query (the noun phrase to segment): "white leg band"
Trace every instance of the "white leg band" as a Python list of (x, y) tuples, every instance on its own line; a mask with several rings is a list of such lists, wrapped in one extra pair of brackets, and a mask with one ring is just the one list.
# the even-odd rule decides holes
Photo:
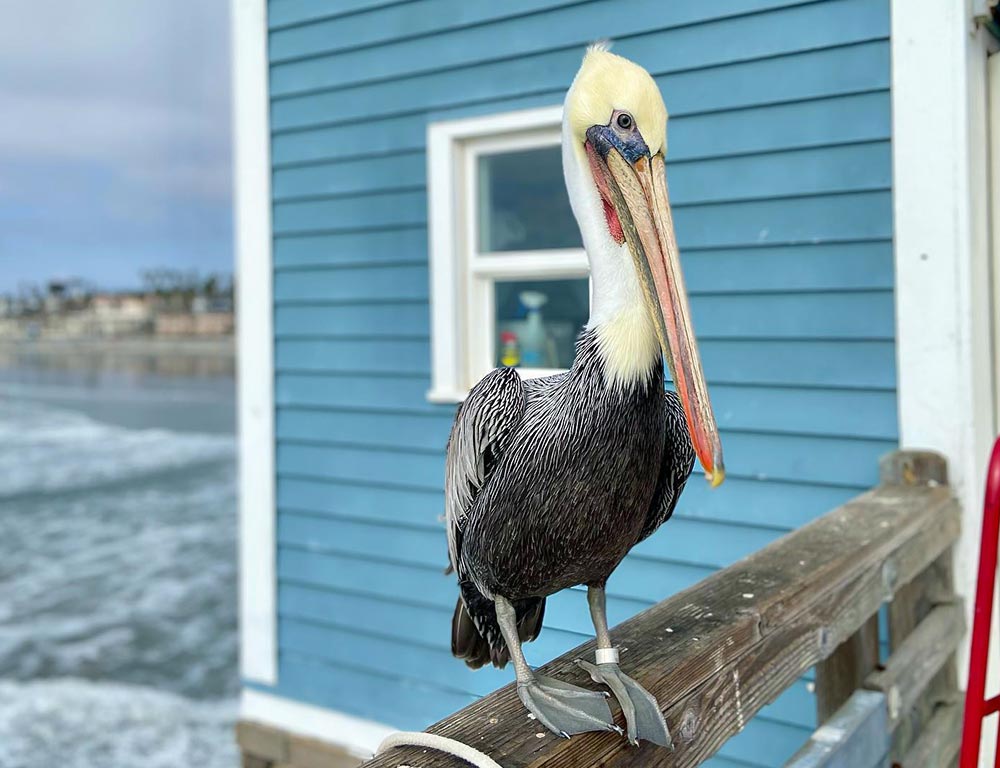
[(619, 652), (617, 648), (597, 648), (595, 654), (596, 658), (596, 662), (598, 665), (605, 664), (617, 664), (619, 661)]

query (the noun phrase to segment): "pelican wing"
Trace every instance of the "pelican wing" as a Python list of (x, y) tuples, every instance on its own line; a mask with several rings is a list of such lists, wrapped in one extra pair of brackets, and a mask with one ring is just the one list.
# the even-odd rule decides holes
[(646, 521), (639, 539), (643, 540), (654, 532), (671, 517), (687, 480), (693, 469), (695, 454), (688, 432), (682, 405), (676, 392), (665, 390), (665, 445), (657, 485)]
[(526, 406), (526, 396), (524, 384), (515, 369), (499, 367), (483, 378), (471, 391), (458, 410), (449, 438), (447, 450), (445, 486), (445, 514), (451, 567), (457, 571), (463, 531), (471, 507), (480, 491), (488, 481), (493, 467), (502, 456), (511, 436), (522, 421)]

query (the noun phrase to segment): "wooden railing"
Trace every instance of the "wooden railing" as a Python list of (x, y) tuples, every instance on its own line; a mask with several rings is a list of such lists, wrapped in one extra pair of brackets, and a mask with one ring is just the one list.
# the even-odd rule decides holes
[[(952, 592), (950, 550), (959, 533), (959, 510), (947, 486), (945, 463), (935, 454), (898, 452), (882, 459), (882, 484), (821, 518), (616, 627), (611, 636), (622, 649), (622, 670), (639, 680), (660, 702), (676, 746), (672, 751), (646, 743), (634, 748), (616, 734), (586, 734), (567, 739), (555, 738), (528, 718), (511, 684), (427, 729), (475, 747), (507, 768), (555, 768), (695, 766), (715, 753), (728, 738), (741, 731), (753, 716), (811, 668), (817, 666), (816, 687), (820, 728), (788, 765), (870, 768), (891, 759), (906, 768), (949, 765), (958, 749), (959, 715), (953, 655), (964, 633), (963, 612)], [(401, 746), (365, 764), (369, 768), (459, 768), (467, 765), (456, 758), (419, 748)], [(572, 660), (593, 657), (593, 641), (543, 666), (542, 672), (579, 685), (593, 685)], [(881, 664), (879, 659), (878, 611), (887, 602), (890, 656)]]

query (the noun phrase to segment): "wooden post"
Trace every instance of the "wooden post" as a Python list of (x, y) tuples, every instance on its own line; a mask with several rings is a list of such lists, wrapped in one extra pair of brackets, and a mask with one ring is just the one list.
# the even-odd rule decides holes
[[(914, 580), (902, 587), (889, 605), (888, 614), (889, 644), (891, 653), (896, 653), (905, 641), (921, 622), (925, 620), (935, 607), (956, 603), (958, 599), (952, 592), (952, 551), (950, 547), (946, 552)], [(958, 691), (956, 656), (952, 653), (929, 683), (925, 692), (899, 724), (894, 741), (892, 756), (895, 762), (900, 762), (934, 716), (937, 708), (952, 700)]]
[[(832, 717), (879, 664), (879, 633), (877, 613), (816, 668), (816, 697), (818, 722), (822, 723)], [(880, 459), (880, 479), (883, 486), (908, 486), (945, 485), (947, 481), (947, 466), (943, 457), (936, 453), (924, 451), (894, 451)], [(908, 598), (903, 601), (906, 607), (897, 619), (896, 633), (899, 641), (914, 628), (922, 616), (916, 616), (914, 602)], [(887, 573), (887, 578), (892, 579), (891, 573)], [(895, 599), (889, 606), (897, 604)]]
[(891, 730), (896, 731), (906, 719), (906, 714), (917, 708), (917, 704), (929, 695), (929, 684), (940, 673), (948, 659), (952, 657), (964, 633), (964, 613), (960, 602), (937, 606), (916, 628), (890, 657), (883, 668), (871, 674), (865, 682), (864, 687), (886, 693), (889, 709), (889, 722)]
[(879, 652), (878, 615), (875, 614), (855, 633), (836, 649), (832, 655), (816, 666), (816, 692), (817, 718), (819, 723), (825, 723), (843, 706), (879, 663)]
[[(949, 547), (936, 561), (914, 579), (900, 588), (888, 606), (888, 637), (890, 653), (895, 654), (907, 638), (936, 606), (955, 602), (953, 575), (953, 551)], [(925, 692), (899, 723), (893, 741), (892, 760), (898, 764), (909, 754), (914, 743), (930, 722), (938, 706), (953, 700), (958, 688), (956, 656), (952, 654), (928, 685)], [(882, 458), (880, 465), (881, 482), (885, 485), (947, 485), (947, 466), (942, 456), (929, 452), (894, 452)]]
[(947, 462), (941, 454), (929, 451), (910, 451), (898, 450), (885, 455), (880, 460), (880, 481), (883, 486), (901, 486), (948, 485)]

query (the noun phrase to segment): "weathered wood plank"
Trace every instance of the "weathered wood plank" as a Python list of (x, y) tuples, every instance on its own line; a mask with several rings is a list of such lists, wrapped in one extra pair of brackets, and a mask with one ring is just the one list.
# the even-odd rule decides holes
[[(837, 645), (858, 629), (868, 616), (875, 612), (884, 597), (885, 582), (883, 568), (873, 567), (850, 583), (840, 584), (837, 592), (826, 596), (783, 627), (778, 627), (739, 661), (667, 711), (667, 719), (673, 729), (675, 721), (682, 724), (702, 723), (700, 732), (681, 731), (681, 740), (674, 736), (678, 748), (672, 756), (647, 745), (650, 754), (634, 764), (627, 753), (620, 762), (610, 762), (606, 765), (627, 766), (696, 766), (709, 757), (732, 735), (740, 731), (751, 716), (765, 704), (773, 700), (806, 670), (822, 660)], [(915, 551), (927, 551), (941, 533), (939, 529), (925, 531), (909, 543)], [(558, 763), (569, 768), (573, 762)], [(899, 554), (907, 554), (908, 547)]]
[(804, 746), (786, 763), (785, 768), (871, 768), (884, 762), (890, 746), (887, 724), (887, 709), (884, 693), (856, 690), (838, 710), (819, 727)]
[(956, 765), (961, 737), (962, 704), (957, 701), (939, 706), (926, 727), (900, 763), (907, 768), (943, 768)]
[[(888, 606), (888, 629), (890, 652), (895, 653), (910, 634), (935, 606), (955, 601), (953, 589), (953, 554), (950, 548), (916, 578), (902, 587)], [(937, 705), (957, 693), (957, 664), (954, 654), (945, 661), (942, 668), (932, 679), (911, 710), (903, 714), (894, 734), (892, 754), (893, 761), (899, 763), (911, 749), (914, 743), (924, 730), (934, 713)]]
[(883, 669), (872, 673), (865, 682), (865, 688), (885, 693), (889, 710), (889, 725), (891, 730), (895, 730), (905, 714), (911, 710), (934, 677), (954, 653), (964, 634), (964, 611), (960, 602), (935, 607), (891, 656)]
[(911, 486), (932, 485), (948, 485), (947, 462), (941, 454), (929, 451), (894, 451), (880, 458), (880, 481), (882, 485), (907, 485)]
[(340, 747), (252, 721), (242, 720), (236, 726), (237, 742), (241, 750), (243, 768), (356, 768), (362, 760)]
[(915, 578), (900, 588), (888, 606), (888, 636), (890, 652), (895, 652), (915, 628), (936, 606), (954, 601), (952, 552), (948, 550)]
[[(958, 532), (958, 510), (947, 488), (895, 485), (870, 492), (615, 628), (613, 638), (623, 649), (622, 666), (660, 700), (677, 747), (671, 752), (647, 744), (635, 749), (615, 734), (589, 734), (564, 741), (550, 735), (529, 719), (510, 685), (431, 727), (430, 731), (472, 744), (508, 768), (607, 766), (693, 766), (710, 756), (763, 706), (860, 628), (900, 584), (910, 581), (954, 541)], [(400, 763), (423, 768), (459, 768), (461, 761), (419, 749), (401, 748), (369, 763), (370, 768), (396, 768)], [(591, 642), (542, 667), (543, 672), (582, 686), (590, 683), (572, 661), (593, 655)]]
[[(888, 739), (893, 728), (890, 763), (905, 765), (915, 741), (921, 736), (942, 701), (952, 700), (957, 694), (955, 680), (954, 655), (947, 647), (954, 648), (962, 637), (962, 610), (951, 590), (951, 553), (949, 549), (914, 579), (905, 584), (897, 593), (889, 605), (888, 622), (891, 657), (885, 669), (875, 674), (872, 680), (889, 687), (886, 691), (878, 690), (886, 707), (892, 705), (896, 719), (889, 728), (889, 710), (883, 713), (882, 721)], [(850, 678), (856, 669), (849, 663), (857, 660), (857, 650), (849, 646), (859, 638), (857, 633), (818, 668), (817, 681), (818, 693), (821, 680), (819, 670), (828, 670), (829, 680), (835, 687), (837, 670), (829, 669), (830, 665), (845, 649), (854, 653), (838, 672)], [(914, 677), (905, 684), (914, 689), (910, 695), (915, 698), (910, 708), (898, 691), (887, 682), (891, 679), (897, 681), (900, 674)], [(808, 754), (814, 756), (827, 753), (814, 745)], [(934, 667), (944, 655), (942, 668), (933, 673)], [(828, 719), (820, 708), (820, 721), (826, 724)], [(943, 644), (936, 655), (931, 646)], [(816, 734), (821, 736), (824, 729), (822, 725)], [(917, 655), (917, 666), (910, 666)], [(843, 689), (855, 682), (844, 682)], [(919, 626), (920, 634), (912, 634)], [(936, 606), (944, 607), (935, 613)]]
[(236, 724), (236, 740), (239, 746), (244, 753), (258, 759), (271, 762), (279, 763), (288, 761), (288, 734), (279, 729), (252, 721), (242, 720)]
[(343, 748), (335, 747), (317, 740), (297, 736), (293, 736), (289, 741), (290, 751), (288, 768), (355, 768), (359, 765), (360, 761), (357, 757), (346, 752)]
[(817, 718), (819, 723), (824, 723), (845, 704), (879, 663), (879, 636), (878, 617), (876, 613), (861, 628), (836, 649), (834, 653), (817, 666), (816, 679)]

